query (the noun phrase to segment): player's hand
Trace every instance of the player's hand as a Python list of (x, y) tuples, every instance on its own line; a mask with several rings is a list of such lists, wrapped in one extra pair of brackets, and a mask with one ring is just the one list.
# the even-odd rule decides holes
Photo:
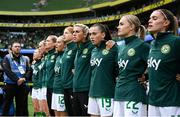
[(138, 82), (146, 89), (147, 89), (147, 82), (144, 74), (143, 73), (142, 77), (138, 78)]
[(115, 41), (111, 40), (110, 40), (106, 42), (106, 49), (109, 50), (115, 45)]
[(19, 86), (25, 82), (25, 78), (19, 78), (17, 82), (18, 86)]
[(176, 76), (176, 80), (180, 81), (180, 74), (177, 74)]
[(75, 69), (72, 69), (72, 73), (75, 74)]

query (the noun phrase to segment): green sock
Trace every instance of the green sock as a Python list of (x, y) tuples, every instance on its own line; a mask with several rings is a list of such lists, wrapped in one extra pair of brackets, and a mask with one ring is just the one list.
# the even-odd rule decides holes
[(45, 117), (46, 115), (46, 113), (45, 112), (41, 112), (41, 116)]
[(36, 112), (36, 115), (34, 116), (39, 117), (43, 117), (45, 115), (41, 114), (44, 112)]

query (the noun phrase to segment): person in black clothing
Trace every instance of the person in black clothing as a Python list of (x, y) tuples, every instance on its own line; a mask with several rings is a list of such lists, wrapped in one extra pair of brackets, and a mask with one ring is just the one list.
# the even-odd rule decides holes
[(4, 89), (5, 91), (5, 99), (3, 107), (3, 116), (8, 116), (8, 114), (11, 102), (12, 102), (14, 97), (15, 97), (16, 107), (16, 116), (28, 116), (28, 88), (26, 85), (27, 80), (31, 77), (31, 70), (29, 62), (29, 58), (20, 54), (21, 46), (22, 45), (18, 42), (13, 42), (11, 46), (11, 52), (5, 56), (2, 62), (2, 67), (4, 71), (4, 79), (5, 85)]

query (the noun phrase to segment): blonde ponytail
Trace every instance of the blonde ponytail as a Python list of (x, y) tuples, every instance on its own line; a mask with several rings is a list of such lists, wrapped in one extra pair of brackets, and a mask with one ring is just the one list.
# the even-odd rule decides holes
[(145, 39), (146, 31), (145, 27), (142, 25), (140, 25), (138, 30), (137, 35), (138, 37), (144, 40)]

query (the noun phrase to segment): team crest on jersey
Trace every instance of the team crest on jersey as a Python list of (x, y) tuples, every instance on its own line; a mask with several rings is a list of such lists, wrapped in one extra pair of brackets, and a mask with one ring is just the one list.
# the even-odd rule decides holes
[(51, 62), (54, 62), (55, 56), (54, 54), (52, 57), (51, 55)]
[(131, 48), (132, 49), (129, 49), (127, 53), (129, 57), (130, 56), (134, 56), (135, 54), (135, 49)]
[(51, 55), (51, 60), (54, 60), (55, 59), (55, 55), (53, 55), (52, 57)]
[(43, 62), (37, 67), (41, 70), (43, 68), (44, 64), (44, 62)]
[(72, 54), (72, 50), (69, 50), (67, 54), (70, 55)]
[(62, 59), (60, 59), (60, 63), (62, 63)]
[(109, 52), (109, 50), (105, 49), (103, 49), (102, 53), (103, 55), (107, 55)]
[(88, 53), (88, 49), (86, 47), (83, 51), (83, 54), (87, 54)]
[(171, 49), (169, 45), (167, 44), (166, 44), (161, 47), (161, 51), (164, 55), (165, 54), (169, 53)]
[(55, 73), (58, 73), (59, 75), (60, 70), (60, 66), (55, 66), (54, 69)]
[(45, 60), (47, 60), (47, 56), (45, 56)]

